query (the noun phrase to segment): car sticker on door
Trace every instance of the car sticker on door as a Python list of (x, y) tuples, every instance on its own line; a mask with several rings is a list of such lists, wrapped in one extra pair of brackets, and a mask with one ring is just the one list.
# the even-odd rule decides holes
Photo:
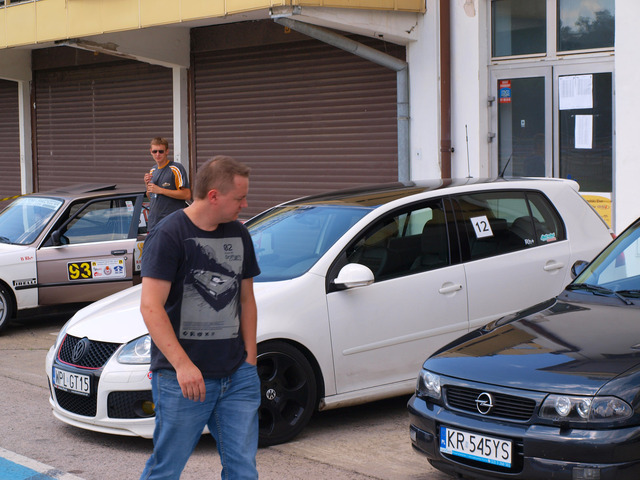
[(126, 266), (124, 258), (117, 258), (113, 259), (107, 259), (103, 260), (71, 262), (67, 264), (68, 279), (72, 281), (92, 279), (114, 279), (126, 277)]

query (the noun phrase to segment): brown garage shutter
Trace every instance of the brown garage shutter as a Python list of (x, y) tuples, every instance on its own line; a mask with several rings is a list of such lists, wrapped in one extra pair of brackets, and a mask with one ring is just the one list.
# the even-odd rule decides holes
[(37, 166), (37, 184), (40, 191), (73, 183), (98, 182), (142, 183), (143, 174), (154, 164), (149, 153), (149, 140), (156, 136), (165, 136), (171, 143), (173, 130), (172, 115), (172, 74), (170, 69), (137, 62), (127, 62), (37, 71), (35, 75)]
[(0, 209), (4, 208), (11, 201), (1, 201), (5, 198), (20, 194), (21, 190), (20, 165), (19, 120), (18, 87), (16, 82), (0, 80), (0, 110), (2, 113), (0, 116), (0, 168), (2, 172), (0, 176)]
[[(323, 43), (313, 40), (223, 51), (198, 53), (194, 57), (195, 111), (195, 129), (198, 166), (215, 154), (230, 154), (252, 167), (249, 207), (243, 214), (250, 216), (280, 202), (303, 195), (363, 184), (397, 181), (396, 73), (390, 70)], [(385, 44), (387, 51), (403, 58), (404, 48)], [(378, 46), (375, 41), (360, 38), (357, 40)]]

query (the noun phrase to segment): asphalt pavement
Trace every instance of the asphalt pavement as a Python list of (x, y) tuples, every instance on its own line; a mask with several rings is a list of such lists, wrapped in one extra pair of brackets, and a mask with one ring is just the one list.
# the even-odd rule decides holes
[[(147, 439), (109, 435), (72, 427), (54, 418), (49, 403), (49, 393), (44, 367), (46, 353), (55, 340), (57, 333), (68, 317), (58, 316), (10, 324), (0, 336), (0, 403), (4, 412), (0, 417), (0, 480), (90, 480), (137, 479), (152, 450), (152, 442)], [(347, 480), (446, 480), (451, 478), (432, 468), (424, 458), (413, 451), (410, 445), (406, 403), (409, 397), (399, 397), (364, 405), (321, 412), (315, 415), (306, 429), (294, 441), (258, 450), (257, 464), (261, 480), (318, 479)], [(181, 480), (199, 480), (220, 478), (220, 466), (215, 444), (210, 436), (203, 436), (182, 475)]]

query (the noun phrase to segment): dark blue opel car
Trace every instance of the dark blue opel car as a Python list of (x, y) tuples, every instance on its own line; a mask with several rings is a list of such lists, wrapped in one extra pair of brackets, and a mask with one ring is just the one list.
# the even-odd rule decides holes
[[(451, 475), (474, 479), (499, 479), (636, 480), (640, 478), (640, 218), (614, 241), (580, 273), (581, 264), (573, 266), (578, 276), (558, 297), (516, 314), (504, 317), (462, 337), (437, 352), (424, 363), (418, 377), (416, 392), (408, 403), (411, 441), (414, 448), (424, 454), (433, 466)], [(527, 288), (527, 278), (522, 278), (522, 288)]]

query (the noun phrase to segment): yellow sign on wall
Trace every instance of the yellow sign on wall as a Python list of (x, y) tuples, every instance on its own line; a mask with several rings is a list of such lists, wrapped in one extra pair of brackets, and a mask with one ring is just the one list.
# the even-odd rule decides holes
[(605, 221), (610, 228), (612, 224), (611, 211), (612, 204), (611, 197), (611, 193), (605, 192), (581, 192), (581, 194), (592, 206), (600, 215)]

